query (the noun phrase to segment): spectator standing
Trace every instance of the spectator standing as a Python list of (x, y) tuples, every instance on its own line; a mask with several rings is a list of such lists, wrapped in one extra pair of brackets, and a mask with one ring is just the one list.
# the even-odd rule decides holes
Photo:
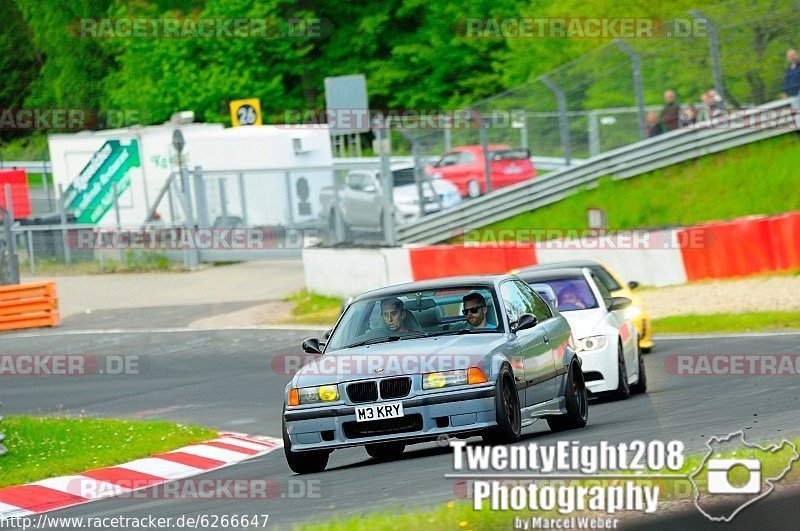
[(660, 122), (665, 132), (677, 129), (679, 127), (680, 117), (680, 107), (676, 101), (676, 96), (674, 91), (670, 89), (664, 92), (664, 99), (665, 105), (662, 110), (660, 116)]
[(790, 97), (796, 97), (800, 91), (800, 64), (798, 58), (797, 49), (791, 48), (786, 53), (786, 57), (788, 64), (785, 73), (782, 88), (783, 93)]
[(663, 127), (660, 121), (659, 114), (651, 111), (647, 114), (645, 126), (646, 132), (648, 138), (655, 137), (663, 132)]

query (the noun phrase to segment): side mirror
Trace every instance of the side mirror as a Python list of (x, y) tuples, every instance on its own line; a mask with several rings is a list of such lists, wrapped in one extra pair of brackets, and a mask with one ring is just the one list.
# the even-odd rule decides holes
[(321, 354), (322, 351), (319, 340), (316, 338), (308, 338), (303, 341), (302, 346), (303, 351), (307, 353), (317, 354)]
[(611, 311), (621, 310), (627, 308), (632, 304), (632, 300), (626, 297), (613, 297), (610, 304), (608, 306), (608, 310)]
[(522, 330), (531, 328), (535, 326), (539, 322), (535, 315), (526, 313), (521, 315), (517, 321), (512, 327), (512, 332), (516, 332)]
[(628, 287), (632, 290), (636, 289), (639, 285), (640, 284), (636, 281), (632, 281), (628, 282)]
[(329, 339), (332, 332), (332, 330), (326, 330), (324, 334), (324, 337), (326, 340)]

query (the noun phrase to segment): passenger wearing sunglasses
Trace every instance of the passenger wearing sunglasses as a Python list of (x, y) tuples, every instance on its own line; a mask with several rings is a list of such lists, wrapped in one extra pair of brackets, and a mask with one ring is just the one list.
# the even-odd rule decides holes
[(476, 292), (472, 292), (462, 298), (463, 308), (462, 313), (467, 319), (467, 327), (474, 329), (492, 329), (497, 327), (488, 322), (487, 317), (488, 308), (484, 296)]

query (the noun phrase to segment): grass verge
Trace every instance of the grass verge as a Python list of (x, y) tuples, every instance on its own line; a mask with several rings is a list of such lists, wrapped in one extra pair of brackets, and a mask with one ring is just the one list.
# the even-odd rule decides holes
[[(168, 272), (185, 271), (183, 263), (171, 262), (165, 255), (158, 253), (141, 253), (134, 251), (126, 251), (124, 261), (110, 259), (89, 261), (76, 261), (69, 265), (61, 260), (49, 258), (34, 261), (36, 276), (72, 275), (123, 273), (161, 272)], [(30, 263), (23, 260), (19, 265), (21, 274), (30, 274)]]
[(304, 290), (287, 297), (283, 301), (296, 304), (291, 312), (293, 318), (287, 322), (302, 324), (312, 324), (333, 325), (338, 317), (342, 304), (342, 300), (337, 298), (321, 295)]
[(766, 312), (723, 313), (711, 314), (694, 314), (682, 315), (653, 319), (652, 327), (659, 333), (695, 333), (728, 332), (773, 331), (779, 330), (800, 329), (800, 311), (774, 311)]
[[(474, 510), (471, 502), (451, 502), (434, 509), (408, 510), (399, 506), (395, 511), (387, 510), (379, 513), (367, 514), (297, 526), (298, 531), (326, 530), (335, 531), (360, 531), (414, 529), (470, 530), (477, 529), (511, 529), (516, 516), (525, 519), (535, 518), (562, 518), (573, 515), (563, 515), (555, 511), (505, 510), (493, 511), (488, 508), (488, 502), (484, 502), (485, 509)], [(691, 499), (695, 494), (689, 479), (662, 480), (636, 479), (636, 484), (660, 487), (659, 501)], [(762, 477), (776, 477), (791, 459), (793, 453), (788, 446), (760, 460), (762, 465)], [(699, 468), (705, 453), (687, 456), (682, 469), (676, 472), (665, 469), (664, 473), (689, 475)], [(621, 485), (621, 480), (593, 480), (588, 475), (586, 480), (567, 482), (572, 485), (595, 486)], [(800, 463), (795, 463), (782, 482), (793, 482), (800, 478)], [(733, 469), (729, 480), (734, 484), (746, 482), (747, 471)], [(573, 516), (586, 516), (603, 518), (618, 517), (626, 513), (619, 513), (612, 515), (577, 512)], [(741, 449), (723, 452), (714, 456), (731, 458), (742, 457)], [(703, 472), (694, 478), (702, 489), (707, 483), (707, 475)], [(791, 442), (800, 449), (800, 437)], [(518, 483), (509, 481), (504, 483), (514, 485)], [(644, 473), (658, 473), (658, 471), (647, 471)]]
[[(615, 229), (685, 225), (706, 221), (758, 214), (777, 214), (800, 209), (800, 189), (796, 185), (796, 161), (794, 155), (799, 147), (794, 134), (777, 137), (660, 169), (632, 178), (616, 181), (606, 176), (596, 187), (579, 192), (556, 203), (514, 216), (479, 229), (577, 229), (588, 229), (587, 208), (598, 207), (606, 209), (608, 226)], [(514, 240), (513, 235), (498, 234), (491, 241), (500, 239)]]
[(115, 465), (217, 437), (217, 431), (195, 426), (187, 426), (161, 421), (134, 421), (113, 419), (34, 417), (15, 417), (6, 417), (1, 425), (6, 437), (4, 444), (9, 450), (8, 454), (0, 458), (0, 487), (22, 484), (62, 475), (81, 473), (92, 469)]

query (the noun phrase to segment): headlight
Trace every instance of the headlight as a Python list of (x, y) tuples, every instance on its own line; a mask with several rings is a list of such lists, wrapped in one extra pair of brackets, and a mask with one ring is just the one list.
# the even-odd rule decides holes
[(634, 306), (632, 305), (627, 308), (624, 312), (624, 317), (627, 319), (633, 319), (637, 317), (642, 314), (642, 308), (638, 306)]
[(418, 198), (407, 198), (403, 199), (399, 199), (398, 203), (406, 205), (415, 205), (419, 204), (419, 202)]
[(488, 381), (480, 368), (472, 367), (473, 368), (450, 371), (430, 373), (423, 374), (423, 381), (422, 383), (423, 389), (437, 389), (449, 386), (484, 383)]
[(339, 394), (337, 386), (333, 385), (292, 389), (289, 396), (289, 405), (301, 405), (335, 401), (339, 400)]
[(606, 336), (592, 336), (577, 340), (577, 346), (576, 351), (577, 353), (591, 351), (600, 349), (606, 346)]
[(432, 174), (432, 178), (435, 179), (441, 179), (442, 177), (442, 173), (440, 172), (436, 172)]

